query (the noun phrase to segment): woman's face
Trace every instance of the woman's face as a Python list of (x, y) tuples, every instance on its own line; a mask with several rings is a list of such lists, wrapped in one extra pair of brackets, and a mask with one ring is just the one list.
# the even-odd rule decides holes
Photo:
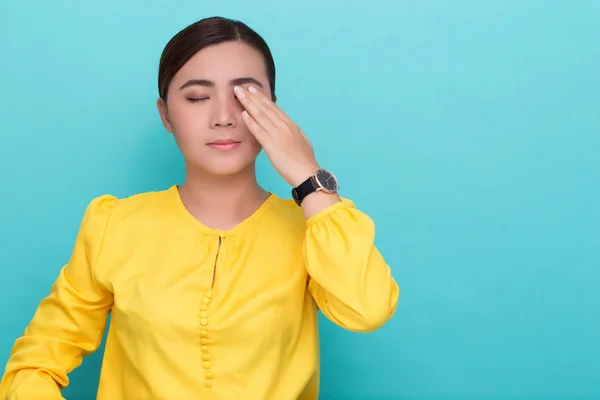
[(160, 98), (157, 102), (162, 121), (166, 129), (173, 134), (188, 167), (213, 175), (227, 175), (239, 172), (252, 165), (261, 150), (261, 146), (248, 129), (242, 118), (243, 108), (234, 93), (234, 85), (246, 87), (254, 86), (270, 98), (271, 89), (267, 78), (265, 65), (262, 54), (244, 43), (231, 41), (204, 48), (193, 56), (175, 75), (168, 90), (166, 106)]

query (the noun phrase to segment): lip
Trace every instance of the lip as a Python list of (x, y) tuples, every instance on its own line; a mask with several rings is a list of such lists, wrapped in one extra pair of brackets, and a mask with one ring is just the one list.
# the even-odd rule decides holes
[(230, 150), (235, 148), (238, 147), (241, 142), (230, 139), (226, 139), (222, 140), (217, 140), (206, 144), (210, 147), (214, 149), (223, 150)]

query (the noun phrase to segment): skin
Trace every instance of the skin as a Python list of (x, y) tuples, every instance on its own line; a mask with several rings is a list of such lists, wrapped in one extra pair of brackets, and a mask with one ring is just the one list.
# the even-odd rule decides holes
[[(251, 47), (241, 42), (227, 42), (205, 48), (193, 56), (175, 75), (168, 90), (167, 101), (157, 99), (157, 107), (165, 129), (172, 134), (185, 160), (186, 172), (185, 182), (179, 187), (180, 196), (191, 214), (206, 225), (215, 228), (230, 229), (252, 214), (270, 194), (258, 185), (256, 178), (256, 159), (262, 149), (275, 169), (291, 187), (295, 187), (317, 171), (319, 165), (315, 157), (312, 145), (304, 133), (271, 99), (271, 92), (262, 55)], [(301, 205), (306, 219), (341, 200), (338, 195), (318, 192), (308, 196)], [(209, 144), (217, 140), (233, 140), (239, 143), (233, 150), (219, 150)]]

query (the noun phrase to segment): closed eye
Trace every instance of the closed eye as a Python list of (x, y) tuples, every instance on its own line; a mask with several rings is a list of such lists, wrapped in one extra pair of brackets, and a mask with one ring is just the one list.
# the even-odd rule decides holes
[(205, 101), (209, 99), (208, 97), (203, 97), (201, 98), (187, 98), (187, 101), (191, 103), (194, 103), (201, 102)]

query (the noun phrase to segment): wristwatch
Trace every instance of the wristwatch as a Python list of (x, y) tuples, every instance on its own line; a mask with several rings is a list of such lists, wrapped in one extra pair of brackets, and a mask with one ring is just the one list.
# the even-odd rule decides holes
[(317, 191), (322, 191), (329, 194), (336, 193), (339, 189), (337, 178), (328, 170), (320, 168), (316, 172), (316, 173), (308, 177), (303, 183), (292, 189), (292, 196), (297, 205), (300, 206), (303, 200), (310, 194)]

